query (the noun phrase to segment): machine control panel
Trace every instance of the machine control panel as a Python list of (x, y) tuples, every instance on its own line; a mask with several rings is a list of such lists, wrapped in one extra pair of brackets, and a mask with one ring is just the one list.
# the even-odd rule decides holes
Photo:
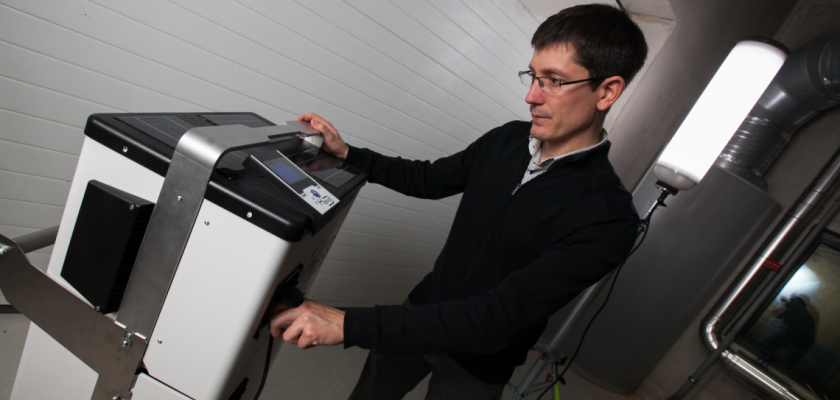
[(323, 215), (339, 202), (338, 198), (328, 191), (282, 153), (277, 151), (251, 154), (243, 165), (252, 173), (258, 176), (262, 176), (274, 185), (282, 189), (287, 188), (297, 195), (305, 203)]

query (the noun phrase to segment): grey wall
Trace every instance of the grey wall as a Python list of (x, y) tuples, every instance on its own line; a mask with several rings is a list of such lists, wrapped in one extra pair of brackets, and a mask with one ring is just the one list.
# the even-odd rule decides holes
[[(840, 106), (822, 113), (800, 129), (788, 146), (765, 176), (768, 183), (767, 193), (777, 199), (786, 212), (816, 176), (824, 165), (840, 147)], [(637, 391), (644, 399), (664, 399), (676, 392), (686, 379), (705, 359), (709, 353), (701, 342), (699, 332), (701, 320), (748, 260), (744, 259), (728, 280), (689, 326)], [(793, 49), (808, 41), (822, 31), (840, 26), (840, 1), (803, 0), (797, 3), (775, 33), (775, 38)], [(722, 369), (720, 365), (715, 365), (701, 382), (700, 387), (691, 392), (687, 399), (717, 400), (732, 399), (752, 399), (759, 398)], [(828, 228), (840, 233), (840, 220), (835, 220)], [(676, 39), (679, 29), (686, 24), (685, 18), (680, 18), (678, 28), (672, 37)], [(679, 3), (693, 3), (672, 1), (678, 13), (685, 7)], [(762, 238), (754, 246), (751, 256), (764, 239)], [(835, 199), (840, 193), (836, 191), (830, 198)], [(704, 7), (711, 2), (703, 2)], [(667, 43), (663, 53), (669, 48)]]
[(690, 0), (671, 0), (677, 18), (678, 24), (639, 85), (639, 89), (618, 118), (612, 132), (613, 145), (611, 159), (617, 172), (629, 189), (633, 189), (679, 126), (736, 41), (747, 36), (758, 35), (772, 37), (794, 6), (796, 0), (784, 0), (769, 2), (757, 0), (728, 1), (724, 0), (694, 1)]

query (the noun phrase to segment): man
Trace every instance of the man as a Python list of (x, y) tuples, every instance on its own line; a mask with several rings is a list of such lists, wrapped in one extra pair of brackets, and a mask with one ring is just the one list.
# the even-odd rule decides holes
[(642, 65), (648, 51), (641, 31), (623, 12), (606, 5), (586, 5), (566, 9), (544, 21), (533, 36), (534, 54), (528, 70), (520, 73), (520, 78), (530, 89), (525, 99), (530, 106), (532, 122), (514, 121), (490, 131), (462, 151), (433, 162), (387, 157), (372, 151), (348, 146), (331, 124), (313, 113), (299, 116), (324, 134), (324, 149), (369, 173), (370, 181), (411, 196), (434, 199), (464, 193), (446, 243), (431, 272), (415, 287), (403, 305), (350, 308), (345, 313), (308, 300), (300, 307), (277, 314), (271, 321), (271, 333), (303, 348), (321, 345), (357, 346), (372, 350), (351, 399), (400, 399), (431, 371), (428, 398), (498, 399), (515, 366), (521, 365), (546, 325), (548, 317), (609, 272), (625, 257), (635, 240), (639, 220), (628, 194), (613, 170), (607, 157), (610, 145), (601, 126), (607, 112)]

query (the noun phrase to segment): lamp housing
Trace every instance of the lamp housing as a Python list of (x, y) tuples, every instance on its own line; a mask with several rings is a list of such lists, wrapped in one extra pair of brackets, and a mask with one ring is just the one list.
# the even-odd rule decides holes
[(655, 164), (654, 173), (658, 179), (679, 190), (689, 190), (700, 182), (750, 111), (771, 82), (787, 58), (788, 52), (784, 45), (766, 38), (747, 38), (736, 43), (707, 86)]

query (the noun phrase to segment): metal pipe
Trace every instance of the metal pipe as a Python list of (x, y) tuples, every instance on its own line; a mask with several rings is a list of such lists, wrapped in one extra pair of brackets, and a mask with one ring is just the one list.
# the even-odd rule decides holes
[(773, 399), (786, 400), (808, 400), (772, 375), (752, 361), (725, 350), (721, 355), (725, 362), (725, 366), (726, 370), (736, 374), (740, 381), (755, 391), (763, 394), (769, 400)]
[[(836, 50), (840, 41), (840, 30), (831, 30), (820, 35), (793, 53), (745, 121), (716, 164), (761, 186), (764, 182), (760, 178), (784, 146), (778, 147), (780, 134), (786, 142), (795, 131), (819, 112), (840, 102), (840, 50)], [(721, 359), (729, 371), (755, 389), (773, 398), (786, 399), (804, 399), (802, 397), (749, 361), (720, 347), (718, 339), (722, 330), (772, 269), (763, 267), (776, 265), (807, 224), (816, 214), (829, 194), (840, 180), (840, 152), (839, 150), (777, 226), (745, 269), (704, 319), (700, 328), (702, 340), (710, 351), (721, 351)], [(749, 144), (746, 139), (768, 142), (761, 144)], [(751, 150), (763, 148), (765, 153)]]
[(24, 253), (29, 253), (54, 244), (56, 239), (59, 226), (55, 226), (50, 228), (45, 229), (21, 236), (13, 239), (18, 245)]
[(811, 245), (818, 240), (823, 231), (840, 210), (840, 198), (838, 198), (826, 214), (821, 218), (819, 222), (808, 234), (797, 247), (778, 272), (759, 294), (724, 337), (717, 350), (711, 353), (704, 363), (692, 374), (680, 390), (668, 400), (680, 400), (695, 386), (705, 373), (721, 356), (725, 350), (735, 339), (768, 299), (772, 296), (778, 286), (785, 279), (788, 272), (799, 266)]
[[(727, 323), (771, 269), (764, 266), (767, 261), (773, 262), (780, 259), (806, 226), (808, 221), (813, 218), (840, 180), (840, 149), (777, 226), (740, 277), (727, 291), (701, 323), (701, 333), (702, 341), (710, 351), (716, 351), (720, 348), (719, 337)], [(720, 358), (730, 372), (749, 386), (773, 398), (793, 400), (802, 400), (806, 399), (787, 386), (765, 372), (762, 368), (742, 357), (724, 349)]]
[(794, 51), (750, 112), (720, 155), (715, 165), (745, 179), (764, 189), (767, 185), (762, 177), (798, 129), (821, 111), (837, 104), (840, 100), (840, 49), (840, 28), (823, 33)]
[(704, 343), (710, 351), (717, 350), (720, 331), (733, 314), (752, 292), (748, 288), (754, 288), (771, 269), (764, 266), (768, 263), (775, 263), (780, 260), (791, 244), (801, 233), (807, 222), (813, 218), (828, 196), (840, 180), (840, 151), (838, 151), (831, 160), (776, 227), (737, 281), (733, 283), (706, 317), (701, 324), (701, 333)]

